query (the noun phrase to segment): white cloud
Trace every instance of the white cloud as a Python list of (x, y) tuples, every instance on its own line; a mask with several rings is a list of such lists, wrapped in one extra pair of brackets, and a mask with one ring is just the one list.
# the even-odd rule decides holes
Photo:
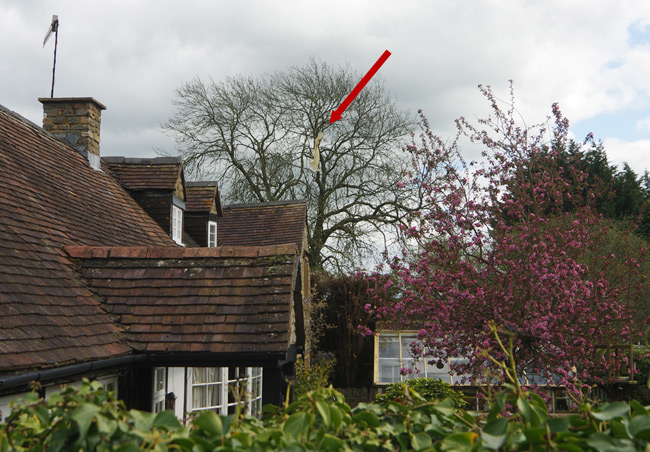
[(635, 129), (639, 131), (650, 131), (650, 117), (647, 117), (642, 120), (638, 121), (635, 125)]
[(0, 41), (11, 44), (0, 47), (0, 71), (3, 75), (0, 103), (40, 123), (38, 97), (49, 94), (53, 43), (43, 50), (40, 43), (53, 13), (61, 19), (56, 95), (93, 96), (108, 107), (103, 120), (104, 137), (129, 135), (140, 139), (119, 139), (124, 154), (137, 155), (143, 151), (142, 137), (149, 137), (174, 112), (171, 103), (174, 88), (196, 76), (218, 80), (233, 74), (259, 75), (306, 62), (311, 54), (333, 64), (348, 63), (363, 75), (386, 48), (393, 54), (380, 72), (386, 87), (398, 97), (403, 107), (412, 111), (423, 108), (433, 127), (442, 137), (454, 136), (454, 119), (462, 115), (472, 118), (487, 113), (488, 106), (476, 89), (477, 84), (491, 84), (501, 98), (508, 98), (508, 80), (514, 78), (518, 109), (529, 124), (544, 120), (553, 102), (560, 102), (564, 113), (572, 122), (634, 108), (650, 108), (650, 46), (642, 44), (630, 45), (630, 30), (641, 30), (650, 17), (650, 3), (631, 0), (576, 1), (556, 0), (537, 2), (514, 0), (451, 1), (441, 0), (390, 0), (331, 1), (326, 4), (294, 0), (256, 1), (197, 0), (190, 2), (156, 0), (96, 2), (61, 0), (54, 4), (45, 0), (4, 0), (0, 6)]
[(650, 140), (625, 141), (617, 138), (606, 138), (603, 141), (610, 163), (617, 165), (620, 170), (624, 163), (628, 163), (633, 170), (639, 175), (646, 170), (650, 170)]

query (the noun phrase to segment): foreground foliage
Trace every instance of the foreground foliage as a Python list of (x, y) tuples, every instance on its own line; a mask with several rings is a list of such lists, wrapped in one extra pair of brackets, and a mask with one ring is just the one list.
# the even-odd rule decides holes
[(450, 399), (435, 403), (424, 402), (417, 396), (405, 403), (363, 404), (352, 410), (345, 402), (341, 394), (331, 388), (309, 392), (284, 409), (268, 410), (263, 420), (233, 416), (220, 416), (213, 412), (202, 412), (185, 427), (168, 411), (155, 414), (126, 409), (96, 383), (87, 383), (78, 391), (70, 389), (45, 401), (33, 397), (20, 404), (0, 429), (0, 451), (141, 451), (261, 451), (282, 450), (295, 451), (318, 450), (367, 451), (396, 450), (449, 451), (513, 450), (623, 451), (646, 450), (650, 436), (650, 410), (636, 402), (606, 404), (597, 409), (586, 403), (581, 406), (581, 412), (568, 417), (550, 417), (543, 399), (510, 383), (494, 400), (489, 414), (457, 410)]

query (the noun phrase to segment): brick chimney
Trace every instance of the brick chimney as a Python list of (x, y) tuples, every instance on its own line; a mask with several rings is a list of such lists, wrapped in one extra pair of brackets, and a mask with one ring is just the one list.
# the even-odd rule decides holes
[(82, 97), (78, 98), (41, 98), (37, 99), (43, 104), (44, 115), (43, 122), (43, 128), (57, 138), (66, 142), (86, 158), (94, 169), (99, 170), (100, 166), (100, 154), (99, 150), (101, 113), (107, 107), (90, 97)]

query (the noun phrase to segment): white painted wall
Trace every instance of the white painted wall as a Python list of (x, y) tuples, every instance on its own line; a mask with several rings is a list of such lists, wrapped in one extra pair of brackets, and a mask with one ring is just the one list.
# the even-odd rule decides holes
[(183, 410), (185, 399), (185, 368), (181, 367), (170, 367), (167, 374), (168, 378), (167, 383), (167, 392), (173, 392), (176, 397), (174, 414), (180, 419), (185, 419), (185, 414)]

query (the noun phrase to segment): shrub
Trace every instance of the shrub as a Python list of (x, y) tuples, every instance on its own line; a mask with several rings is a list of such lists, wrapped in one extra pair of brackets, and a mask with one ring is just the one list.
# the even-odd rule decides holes
[[(636, 402), (606, 404), (597, 409), (587, 404), (582, 405), (581, 413), (565, 417), (551, 417), (546, 410), (546, 405), (540, 397), (509, 384), (495, 399), (489, 413), (464, 412), (454, 408), (451, 400), (406, 405), (392, 401), (381, 404), (362, 404), (351, 410), (340, 393), (331, 388), (308, 392), (284, 409), (277, 409), (262, 419), (218, 415), (212, 411), (203, 411), (191, 420), (189, 427), (182, 426), (169, 410), (155, 414), (126, 409), (95, 385), (86, 383), (79, 391), (69, 390), (44, 402), (34, 397), (17, 408), (0, 428), (0, 451), (109, 451), (134, 452), (142, 450), (187, 452), (220, 450), (225, 451), (329, 450), (368, 451), (418, 450), (425, 451), (539, 450), (642, 451), (650, 445), (650, 411)], [(508, 418), (500, 415), (508, 406), (512, 410)]]
[(318, 352), (313, 359), (310, 366), (305, 365), (304, 360), (301, 359), (296, 362), (296, 374), (294, 386), (294, 397), (298, 398), (310, 391), (327, 387), (335, 366), (336, 360), (332, 353)]
[(395, 383), (387, 386), (383, 393), (378, 395), (373, 402), (378, 403), (385, 403), (389, 401), (393, 401), (409, 403), (419, 403), (427, 401), (439, 401), (450, 398), (456, 408), (463, 408), (466, 403), (462, 393), (453, 389), (450, 385), (441, 380), (437, 379), (419, 378), (400, 383)]

